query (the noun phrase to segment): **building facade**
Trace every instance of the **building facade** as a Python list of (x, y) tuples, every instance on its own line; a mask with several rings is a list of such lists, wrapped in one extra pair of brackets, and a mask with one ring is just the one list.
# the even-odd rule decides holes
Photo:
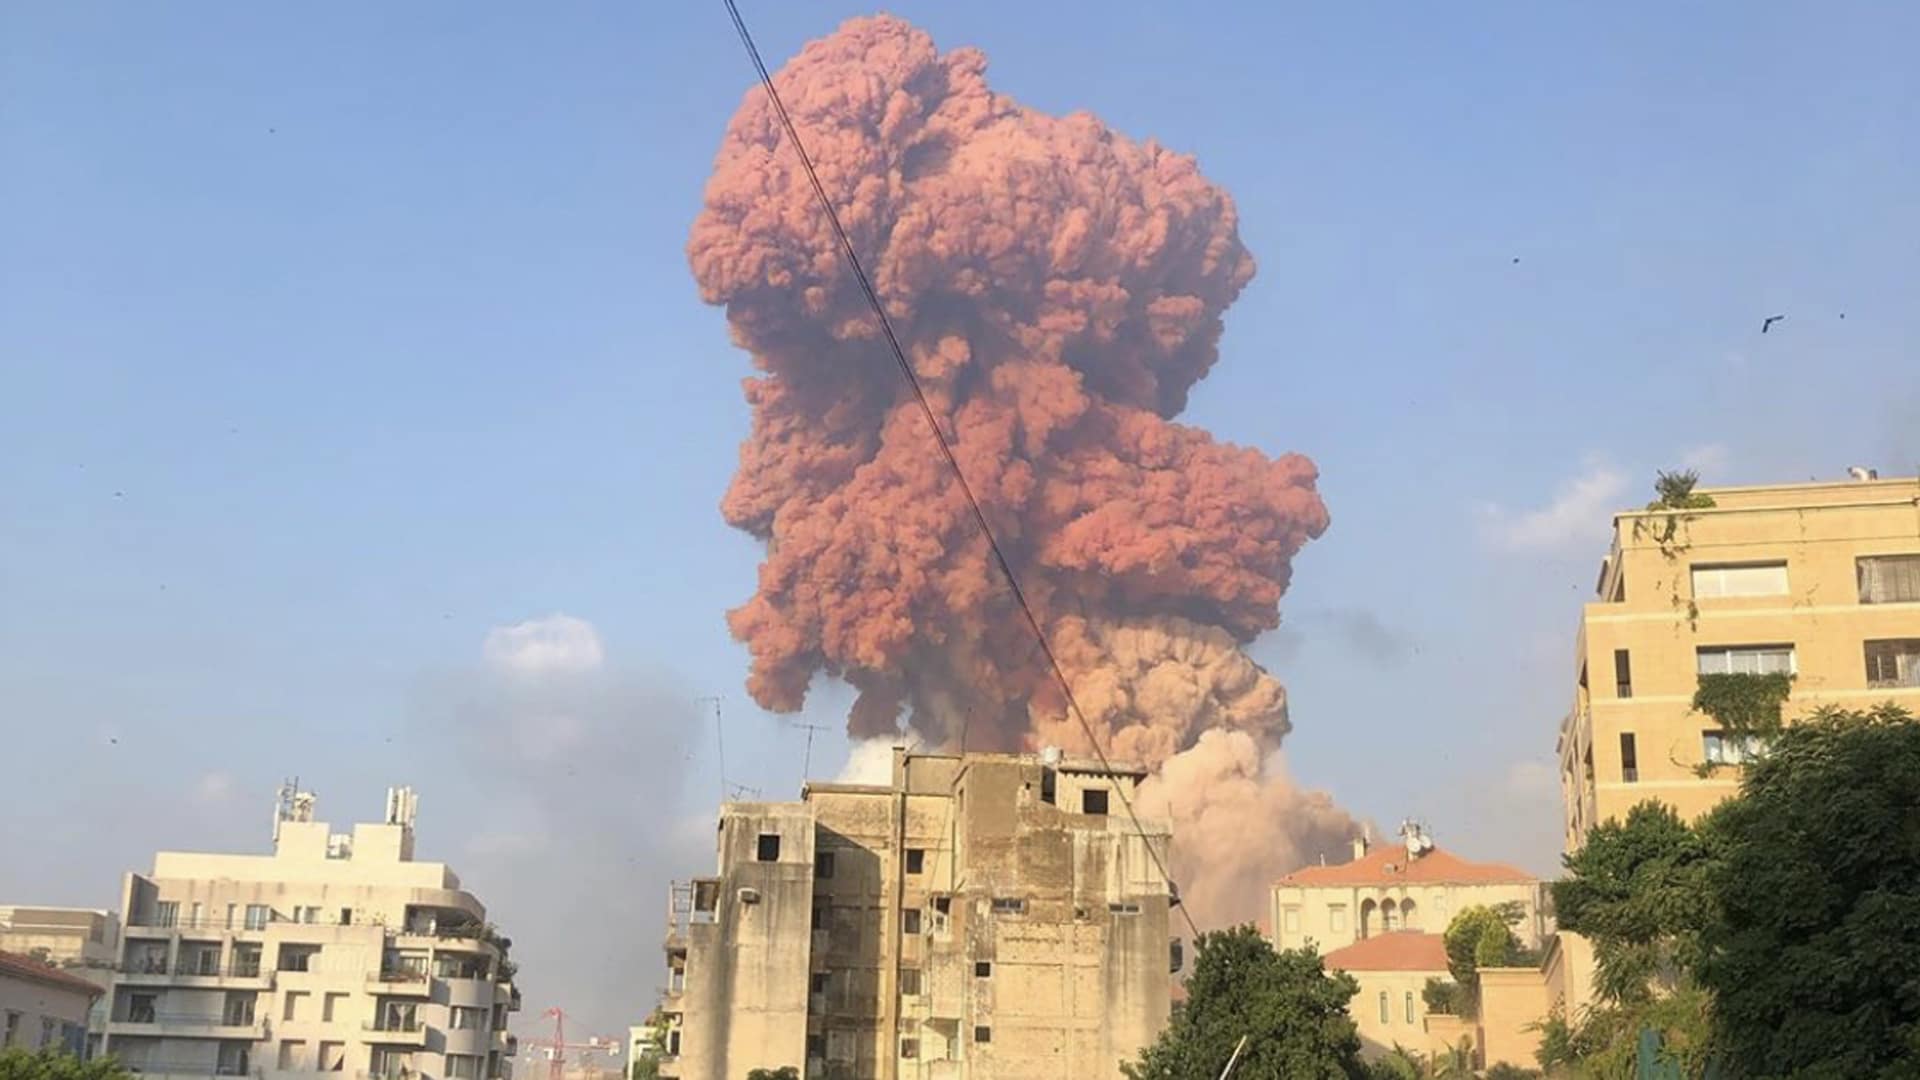
[(1528, 948), (1538, 948), (1550, 931), (1545, 885), (1527, 872), (1505, 864), (1471, 862), (1434, 845), (1426, 832), (1410, 823), (1402, 828), (1402, 843), (1376, 844), (1364, 839), (1354, 841), (1354, 858), (1345, 864), (1309, 866), (1284, 876), (1271, 887), (1270, 933), (1278, 949), (1312, 947), (1323, 955), (1380, 934), (1407, 931), (1440, 934), (1455, 913), (1471, 906), (1513, 904), (1523, 913), (1514, 930)]
[(507, 942), (487, 921), (485, 909), (444, 864), (414, 860), (414, 797), (407, 788), (390, 791), (385, 820), (338, 835), (313, 817), (314, 796), (287, 788), (277, 809), (271, 856), (159, 852), (150, 875), (127, 874), (121, 902), (126, 924), (107, 1017), (106, 1050), (136, 1073), (168, 1076), (310, 1077), (318, 1073), (426, 1080), (507, 1080), (516, 1046), (506, 1030), (508, 1014), (520, 1007)]
[(87, 1018), (93, 1002), (103, 994), (99, 986), (37, 957), (0, 950), (0, 1047), (69, 1053), (78, 1056), (86, 1052)]
[(0, 951), (23, 955), (44, 962), (95, 985), (102, 993), (95, 996), (87, 1021), (88, 1053), (97, 1050), (103, 1037), (109, 996), (103, 992), (110, 987), (120, 952), (120, 921), (116, 913), (94, 909), (20, 905), (0, 906)]
[(674, 886), (669, 913), (663, 1075), (692, 1080), (734, 1080), (756, 1067), (798, 1066), (806, 1077), (841, 1080), (997, 1080), (1111, 1077), (1157, 1035), (1169, 1017), (1171, 985), (1170, 891), (1164, 872), (1170, 833), (1165, 822), (1146, 821), (1138, 831), (1121, 806), (1143, 775), (1048, 756), (896, 752), (889, 785), (809, 784), (794, 803), (727, 803), (718, 824), (718, 875)]
[(1920, 710), (1920, 479), (1862, 481), (1702, 489), (1715, 505), (1686, 511), (1624, 511), (1615, 516), (1612, 546), (1600, 568), (1596, 600), (1584, 606), (1577, 647), (1574, 700), (1558, 737), (1567, 851), (1581, 848), (1591, 827), (1651, 798), (1668, 803), (1692, 820), (1737, 790), (1739, 764), (1760, 748), (1754, 740), (1729, 734), (1691, 704), (1701, 674), (1783, 672), (1794, 676), (1787, 720), (1826, 704), (1858, 709), (1889, 700)]

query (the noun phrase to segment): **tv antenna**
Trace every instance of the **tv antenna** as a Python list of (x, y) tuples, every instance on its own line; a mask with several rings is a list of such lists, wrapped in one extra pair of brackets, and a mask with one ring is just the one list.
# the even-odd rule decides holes
[(806, 744), (801, 781), (803, 786), (811, 777), (810, 765), (811, 755), (815, 732), (827, 730), (826, 726), (812, 723), (798, 723), (793, 726), (806, 730)]
[(718, 694), (697, 698), (696, 702), (703, 705), (710, 702), (715, 725), (717, 758), (720, 788), (723, 802), (729, 797), (729, 787), (726, 777), (724, 754), (724, 740), (722, 718), (722, 698)]

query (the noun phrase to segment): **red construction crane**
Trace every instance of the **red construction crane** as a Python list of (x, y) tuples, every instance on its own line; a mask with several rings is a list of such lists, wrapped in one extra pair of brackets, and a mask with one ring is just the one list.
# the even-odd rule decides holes
[(587, 1042), (566, 1042), (564, 1029), (566, 1014), (559, 1007), (551, 1007), (541, 1014), (543, 1018), (551, 1017), (554, 1021), (554, 1031), (551, 1041), (538, 1041), (533, 1045), (546, 1047), (549, 1055), (548, 1080), (564, 1080), (566, 1053), (569, 1049), (591, 1052), (604, 1052), (616, 1057), (620, 1054), (621, 1043), (609, 1037), (590, 1036)]

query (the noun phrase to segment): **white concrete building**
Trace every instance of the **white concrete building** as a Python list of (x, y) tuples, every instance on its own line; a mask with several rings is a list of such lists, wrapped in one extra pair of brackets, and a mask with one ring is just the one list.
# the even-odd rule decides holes
[(508, 1080), (516, 1047), (506, 1028), (508, 1014), (520, 1007), (506, 940), (487, 922), (484, 908), (445, 864), (414, 861), (414, 796), (409, 789), (390, 790), (385, 820), (339, 835), (313, 817), (314, 797), (288, 786), (276, 809), (271, 856), (159, 852), (150, 875), (128, 874), (121, 899), (126, 925), (108, 1013), (105, 1049), (132, 1070), (151, 1076), (238, 1076), (310, 1080), (318, 1073), (417, 1080)]
[(117, 914), (105, 910), (50, 906), (0, 905), (0, 952), (19, 954), (53, 966), (95, 985), (100, 990), (86, 1019), (89, 1052), (98, 1050), (104, 1031), (109, 989), (120, 954), (120, 921)]
[(40, 958), (0, 951), (0, 1048), (15, 1047), (38, 1051), (61, 1051), (79, 1056), (85, 1049), (87, 1015), (91, 1004), (102, 992), (97, 985), (51, 965)]

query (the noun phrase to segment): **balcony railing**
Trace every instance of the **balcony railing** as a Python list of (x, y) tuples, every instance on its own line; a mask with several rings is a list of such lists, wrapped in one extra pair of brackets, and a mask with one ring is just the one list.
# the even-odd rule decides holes
[(363, 1030), (370, 1032), (387, 1033), (416, 1033), (424, 1030), (424, 1025), (416, 1018), (401, 1019), (397, 1018), (388, 1018), (381, 1020), (369, 1021), (363, 1024)]
[(234, 1063), (180, 1062), (156, 1061), (136, 1062), (123, 1060), (118, 1063), (128, 1071), (138, 1074), (242, 1077), (246, 1076), (259, 1077), (263, 1075), (263, 1068), (249, 1064)]
[(126, 1016), (112, 1018), (111, 1023), (127, 1025), (149, 1025), (193, 1029), (238, 1028), (255, 1029), (261, 1026), (261, 1020), (257, 1012), (245, 1014), (227, 1014), (212, 1016), (202, 1014), (159, 1012), (148, 1010), (130, 1010)]

